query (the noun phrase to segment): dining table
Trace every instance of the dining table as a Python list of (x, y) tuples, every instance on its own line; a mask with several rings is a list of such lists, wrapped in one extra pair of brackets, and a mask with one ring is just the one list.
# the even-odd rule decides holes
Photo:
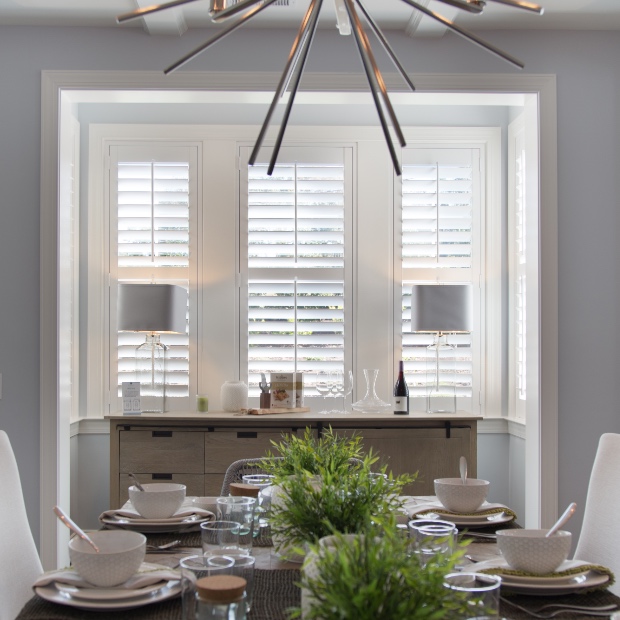
[[(269, 533), (262, 532), (254, 541), (252, 553), (256, 558), (254, 578), (254, 594), (252, 608), (248, 615), (248, 620), (285, 620), (289, 618), (288, 610), (301, 605), (301, 591), (298, 585), (301, 577), (301, 564), (284, 560), (275, 553)], [(605, 588), (578, 594), (574, 593), (557, 596), (545, 596), (501, 593), (500, 616), (512, 620), (528, 620), (535, 616), (530, 613), (549, 603), (579, 605), (588, 607), (615, 604), (620, 610), (620, 599)], [(180, 542), (171, 549), (147, 552), (146, 561), (176, 568), (183, 556), (202, 553), (200, 531), (183, 532), (162, 532), (145, 534), (150, 549), (176, 541)], [(102, 611), (86, 610), (47, 601), (34, 594), (21, 611), (15, 620), (102, 620), (110, 615)], [(466, 571), (477, 563), (500, 555), (494, 536), (495, 530), (507, 525), (492, 526), (461, 532), (460, 538), (469, 542), (466, 553), (459, 566), (460, 570)], [(112, 613), (114, 620), (182, 620), (182, 608), (180, 596), (172, 599)], [(584, 620), (597, 617), (584, 612), (563, 614), (559, 618), (579, 618)], [(515, 522), (509, 527), (520, 527)]]

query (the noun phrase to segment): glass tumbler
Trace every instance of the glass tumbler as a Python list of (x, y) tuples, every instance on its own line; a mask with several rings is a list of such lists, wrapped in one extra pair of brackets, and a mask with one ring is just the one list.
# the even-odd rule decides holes
[(501, 580), (500, 576), (477, 573), (467, 573), (462, 572), (448, 574), (444, 579), (444, 586), (463, 596), (468, 602), (468, 612), (461, 616), (464, 619), (481, 616), (497, 618), (499, 614), (499, 605)]
[(254, 527), (254, 537), (258, 536), (260, 528), (268, 526), (268, 514), (270, 507), (271, 493), (265, 490), (272, 486), (275, 476), (267, 474), (249, 474), (241, 476), (243, 483), (255, 486), (259, 488), (258, 503), (255, 514)]
[(179, 565), (181, 574), (182, 620), (196, 620), (197, 606), (197, 594), (196, 583), (200, 578), (221, 574), (233, 574), (234, 558), (223, 555), (214, 556), (194, 555), (181, 558)]
[(239, 538), (238, 545), (242, 553), (247, 555), (251, 554), (252, 548), (252, 541), (254, 533), (254, 518), (259, 516), (256, 511), (257, 503), (257, 498), (234, 496), (236, 497), (218, 497), (217, 502), (218, 518), (223, 520), (236, 522), (240, 524)]
[(240, 554), (240, 546), (239, 539), (241, 528), (240, 522), (218, 520), (220, 521), (214, 521), (201, 523), (201, 533), (203, 554), (208, 555), (213, 554), (217, 555), (236, 554)]

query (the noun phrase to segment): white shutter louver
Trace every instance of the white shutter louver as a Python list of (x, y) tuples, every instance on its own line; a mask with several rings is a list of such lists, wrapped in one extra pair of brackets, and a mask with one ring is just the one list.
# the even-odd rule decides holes
[[(345, 243), (347, 188), (346, 172), (341, 149), (297, 149), (303, 158), (286, 159), (286, 148), (271, 176), (267, 176), (267, 165), (257, 164), (247, 169), (247, 250), (248, 304), (247, 311), (248, 383), (251, 396), (257, 396), (260, 373), (287, 372), (305, 372), (305, 396), (315, 396), (313, 373), (320, 371), (345, 371)], [(317, 150), (325, 152), (325, 157), (316, 157)]]

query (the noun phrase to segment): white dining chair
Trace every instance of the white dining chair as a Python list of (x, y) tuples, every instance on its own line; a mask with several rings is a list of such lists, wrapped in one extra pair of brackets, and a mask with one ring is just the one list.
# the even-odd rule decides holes
[[(601, 436), (591, 473), (585, 507), (583, 523), (574, 556), (577, 559), (606, 566), (620, 579), (620, 520), (618, 516), (620, 512), (620, 434), (605, 433)], [(620, 595), (620, 581), (609, 588), (614, 595)]]
[(32, 585), (36, 579), (43, 571), (41, 563), (30, 528), (26, 512), (18, 468), (10, 442), (6, 432), (0, 430), (0, 602), (0, 620), (14, 620), (26, 602), (33, 596)]

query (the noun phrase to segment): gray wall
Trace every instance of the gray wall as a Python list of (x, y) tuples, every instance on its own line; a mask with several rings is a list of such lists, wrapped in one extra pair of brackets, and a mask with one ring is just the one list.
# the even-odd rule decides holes
[[(620, 99), (620, 34), (616, 32), (486, 32), (483, 36), (523, 59), (528, 73), (557, 74), (558, 94), (559, 248), (559, 378), (560, 400), (559, 425), (559, 503), (562, 508), (574, 499), (583, 507), (591, 465), (601, 432), (620, 432), (615, 389), (620, 378), (618, 369), (620, 293), (616, 271), (620, 233), (618, 218), (618, 186), (620, 131), (617, 115)], [(0, 27), (0, 232), (0, 372), (3, 376), (3, 391), (0, 403), (0, 427), (7, 431), (16, 450), (31, 526), (37, 536), (39, 523), (39, 267), (40, 73), (42, 69), (100, 69), (160, 70), (207, 38), (206, 33), (190, 32), (180, 39), (165, 37), (150, 37), (138, 30), (106, 29)], [(397, 32), (389, 36), (405, 68), (412, 73), (512, 73), (514, 69), (457, 37), (446, 35), (442, 40), (412, 40)], [(228, 37), (187, 67), (191, 70), (219, 71), (280, 70), (295, 33), (243, 31)], [(361, 72), (352, 40), (328, 30), (319, 33), (308, 64), (308, 71)], [(572, 520), (572, 531), (578, 531), (582, 514)]]

